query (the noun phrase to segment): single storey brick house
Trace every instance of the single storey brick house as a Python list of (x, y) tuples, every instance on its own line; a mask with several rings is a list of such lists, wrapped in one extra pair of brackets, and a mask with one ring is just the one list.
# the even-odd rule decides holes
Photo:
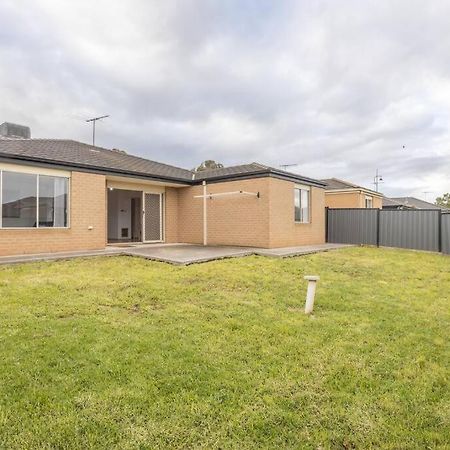
[(335, 178), (320, 180), (326, 184), (325, 191), (325, 206), (331, 208), (382, 208), (383, 194), (349, 182)]
[(103, 249), (106, 245), (126, 242), (167, 243), (189, 243), (215, 245), (253, 246), (266, 248), (325, 243), (325, 199), (323, 182), (255, 163), (219, 169), (196, 172), (129, 155), (121, 151), (105, 149), (70, 140), (42, 139), (16, 139), (0, 137), (0, 256), (11, 255), (80, 250)]

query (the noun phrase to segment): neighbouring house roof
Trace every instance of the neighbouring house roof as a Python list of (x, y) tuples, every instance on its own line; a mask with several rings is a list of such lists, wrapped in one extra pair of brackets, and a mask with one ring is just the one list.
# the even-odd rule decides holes
[(400, 208), (405, 206), (404, 204), (395, 200), (391, 198), (385, 197), (383, 197), (382, 202), (382, 207), (385, 208)]
[(121, 151), (107, 149), (71, 140), (49, 139), (7, 139), (0, 139), (0, 157), (15, 161), (22, 161), (47, 164), (82, 169), (89, 171), (104, 172), (119, 175), (128, 175), (186, 184), (197, 184), (205, 180), (209, 182), (265, 176), (274, 176), (278, 178), (307, 183), (320, 187), (324, 187), (324, 183), (301, 175), (276, 169), (256, 163), (196, 172), (189, 170), (131, 155)]
[(360, 186), (350, 182), (335, 178), (334, 178), (320, 180), (326, 184), (325, 190), (353, 190), (364, 191), (371, 194), (375, 195), (382, 196), (382, 194), (362, 186)]
[[(404, 206), (417, 209), (425, 209), (448, 210), (448, 208), (442, 207), (432, 203), (413, 197), (396, 197), (389, 199), (396, 202)], [(384, 207), (384, 201), (383, 204)]]

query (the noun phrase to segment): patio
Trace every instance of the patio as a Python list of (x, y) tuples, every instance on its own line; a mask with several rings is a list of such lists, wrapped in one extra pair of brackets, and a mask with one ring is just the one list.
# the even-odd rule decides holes
[(103, 250), (84, 251), (27, 255), (23, 255), (7, 257), (0, 257), (0, 264), (13, 264), (26, 262), (47, 261), (81, 257), (114, 256), (124, 255), (145, 258), (145, 259), (165, 262), (177, 265), (186, 265), (228, 258), (255, 255), (274, 257), (289, 257), (327, 251), (351, 246), (346, 244), (323, 244), (311, 246), (304, 246), (267, 249), (244, 247), (222, 246), (206, 246), (190, 244), (129, 244), (125, 246), (109, 246)]

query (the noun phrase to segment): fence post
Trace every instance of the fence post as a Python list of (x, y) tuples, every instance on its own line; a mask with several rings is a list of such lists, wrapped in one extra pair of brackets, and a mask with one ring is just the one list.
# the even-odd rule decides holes
[(440, 208), (438, 211), (438, 251), (441, 252), (442, 252), (442, 211)]
[(329, 211), (329, 207), (325, 207), (325, 242), (328, 243), (329, 239), (328, 235), (329, 217), (328, 218)]
[(380, 213), (381, 211), (379, 207), (377, 210), (377, 217), (376, 224), (377, 228), (376, 233), (376, 237), (377, 247), (381, 246), (380, 245)]

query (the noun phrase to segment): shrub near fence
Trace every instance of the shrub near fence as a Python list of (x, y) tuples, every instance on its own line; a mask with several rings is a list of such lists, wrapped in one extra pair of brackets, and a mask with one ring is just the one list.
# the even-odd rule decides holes
[(335, 209), (327, 208), (327, 242), (336, 243), (362, 244), (432, 251), (450, 254), (450, 214), (443, 213), (439, 210), (390, 210), (345, 208), (347, 209)]

